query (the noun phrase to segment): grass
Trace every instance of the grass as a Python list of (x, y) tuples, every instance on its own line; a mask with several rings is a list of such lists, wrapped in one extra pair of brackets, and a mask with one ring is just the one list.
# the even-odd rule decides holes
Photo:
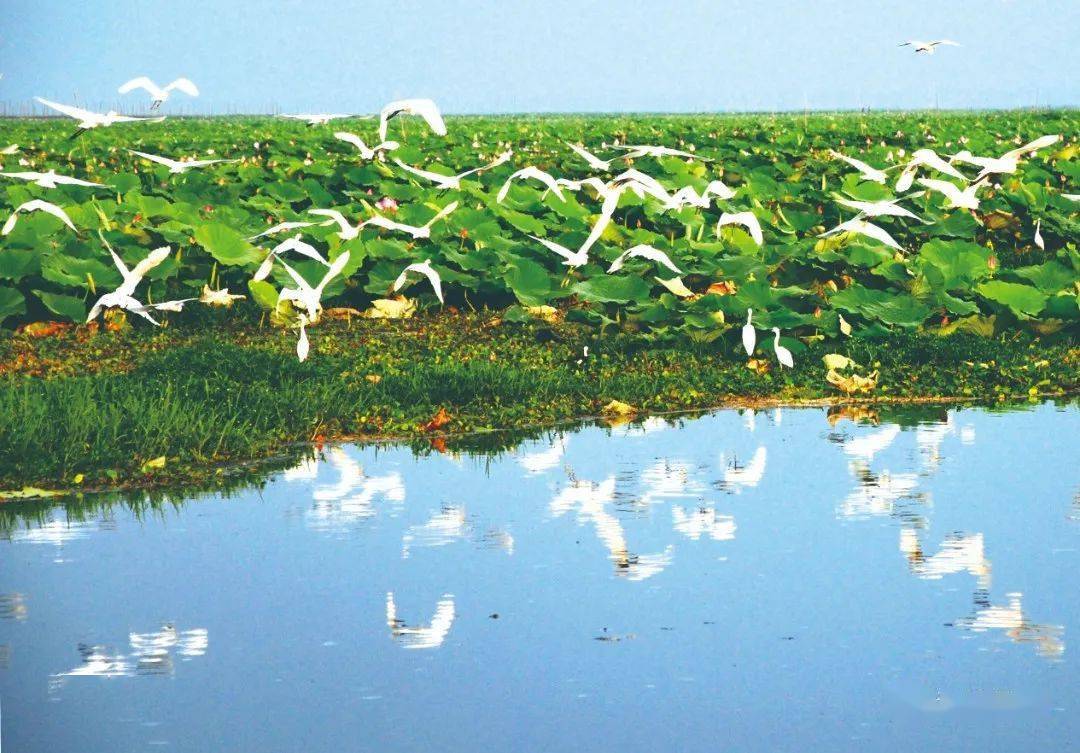
[[(444, 447), (447, 436), (481, 431), (542, 426), (601, 413), (606, 403), (617, 399), (644, 414), (767, 401), (841, 400), (843, 396), (826, 383), (820, 348), (797, 354), (795, 371), (777, 371), (768, 342), (757, 351), (763, 363), (750, 369), (733, 336), (711, 344), (665, 343), (634, 334), (599, 336), (595, 330), (570, 325), (508, 324), (488, 313), (392, 321), (325, 322), (313, 330), (313, 357), (303, 364), (295, 360), (293, 333), (201, 321), (152, 332), (139, 329), (91, 334), (84, 328), (44, 338), (4, 333), (0, 342), (0, 490), (28, 486), (95, 489), (130, 485), (201, 484), (220, 479), (226, 466), (277, 457), (296, 444), (347, 438), (401, 437)], [(1038, 339), (1019, 334), (1006, 338), (910, 334), (877, 341), (846, 341), (839, 351), (882, 374), (871, 399), (886, 401), (949, 398), (999, 402), (1041, 395), (1075, 394), (1080, 386), (1080, 348), (1074, 338)], [(588, 343), (591, 356), (581, 365), (575, 363)], [(431, 422), (442, 409), (449, 420)]]

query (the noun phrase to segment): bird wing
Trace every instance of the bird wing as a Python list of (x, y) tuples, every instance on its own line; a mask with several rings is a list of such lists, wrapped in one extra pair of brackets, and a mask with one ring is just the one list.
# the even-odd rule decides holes
[(425, 223), (423, 227), (430, 227), (442, 219), (448, 216), (456, 210), (459, 203), (455, 201), (448, 204), (441, 209), (429, 220)]
[(739, 224), (744, 226), (748, 231), (754, 241), (759, 246), (763, 244), (763, 236), (761, 227), (759, 222), (755, 215), (748, 211), (737, 213), (722, 213), (717, 226), (717, 233), (719, 233), (719, 228), (729, 224)]
[(15, 209), (8, 218), (0, 230), (0, 235), (8, 235), (13, 229), (18, 219), (19, 212), (23, 209), (24, 205)]
[(149, 117), (140, 117), (121, 115), (112, 115), (113, 122), (162, 122), (166, 119), (165, 116)]
[(348, 132), (341, 131), (333, 133), (333, 136), (338, 139), (353, 145), (362, 152), (367, 152), (369, 149), (363, 140), (358, 135)]
[(632, 257), (639, 257), (651, 260), (664, 266), (676, 273), (677, 275), (681, 275), (682, 271), (675, 265), (667, 254), (660, 250), (646, 244), (641, 244), (630, 249), (628, 253)]
[(170, 91), (174, 89), (178, 90), (190, 96), (195, 97), (199, 96), (199, 90), (193, 82), (186, 78), (181, 77), (174, 80), (165, 87), (165, 91)]
[(309, 209), (307, 213), (327, 217), (337, 224), (342, 232), (348, 232), (353, 228), (341, 212), (333, 209), (325, 209), (317, 208), (315, 209)]
[(574, 252), (571, 251), (562, 245), (550, 240), (534, 236), (529, 236), (557, 254), (568, 260), (572, 260), (575, 256)]
[(55, 183), (60, 184), (101, 187), (105, 187), (105, 184), (98, 183), (67, 176), (57, 175), (53, 175), (52, 179)]
[[(294, 268), (279, 257), (278, 259), (289, 275), (298, 286), (301, 292), (307, 291), (309, 292), (313, 290), (310, 285)], [(285, 290), (280, 292), (284, 294)]]
[(960, 46), (960, 44), (952, 40), (946, 39), (937, 40), (930, 42), (930, 46), (946, 45), (951, 46)]
[(444, 301), (441, 285), (441, 278), (437, 271), (432, 268), (429, 260), (422, 263), (408, 265), (410, 266), (406, 268), (426, 276), (441, 303)]
[(141, 76), (130, 80), (119, 87), (118, 93), (125, 94), (137, 88), (143, 88), (156, 98), (161, 98), (165, 93), (157, 84), (147, 77)]
[(350, 257), (350, 253), (347, 249), (331, 263), (326, 273), (321, 281), (315, 289), (315, 292), (321, 297), (323, 290), (327, 284), (340, 274), (349, 261)]
[(868, 222), (862, 221), (853, 229), (853, 231), (877, 240), (888, 246), (901, 250), (903, 249), (898, 242), (886, 231), (881, 227)]
[(171, 254), (171, 249), (167, 245), (154, 250), (144, 259), (137, 263), (130, 273), (131, 277), (136, 280), (140, 280), (151, 270), (163, 262)]
[(1054, 144), (1061, 139), (1061, 135), (1045, 135), (1017, 149), (1012, 150), (1002, 155), (1002, 159), (1007, 159), (1018, 158)]
[(180, 165), (181, 163), (168, 158), (130, 149), (126, 150), (128, 151), (150, 161), (172, 168)]
[(712, 180), (706, 187), (703, 197), (704, 198), (711, 194), (722, 200), (727, 200), (735, 197), (735, 191), (729, 187), (720, 180)]
[(35, 97), (36, 101), (69, 117), (83, 121), (90, 120), (100, 116), (96, 113), (70, 105), (59, 104), (39, 97)]
[(578, 155), (584, 159), (590, 166), (605, 170), (610, 164), (611, 160), (602, 160), (584, 148), (566, 141), (567, 146)]
[(16, 211), (43, 211), (59, 219), (72, 230), (76, 230), (76, 228), (64, 210), (58, 206), (49, 202), (42, 200), (32, 200), (21, 205)]
[(397, 159), (393, 160), (398, 166), (415, 175), (440, 184), (452, 180), (459, 176), (449, 176), (425, 170), (408, 165)]
[(428, 99), (414, 101), (413, 108), (417, 113), (422, 116), (436, 135), (445, 136), (447, 132), (445, 123), (437, 106), (432, 100)]
[[(298, 235), (287, 239), (272, 249), (271, 254), (276, 255), (291, 250), (325, 265), (329, 266), (329, 264), (319, 251), (309, 244), (301, 240)], [(313, 213), (317, 210), (309, 210)]]
[(931, 190), (941, 193), (951, 200), (959, 199), (960, 191), (954, 184), (941, 180), (926, 178), (919, 178), (918, 183)]

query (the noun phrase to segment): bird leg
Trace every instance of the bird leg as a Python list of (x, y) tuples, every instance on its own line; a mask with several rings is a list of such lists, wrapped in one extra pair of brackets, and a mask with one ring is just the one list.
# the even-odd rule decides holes
[(77, 138), (87, 131), (88, 129), (83, 128), (79, 128), (66, 139), (69, 141), (71, 141)]

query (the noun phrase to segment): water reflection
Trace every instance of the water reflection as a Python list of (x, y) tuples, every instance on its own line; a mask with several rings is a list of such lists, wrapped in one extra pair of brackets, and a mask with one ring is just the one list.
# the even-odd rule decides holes
[(68, 677), (115, 677), (136, 675), (171, 675), (175, 668), (174, 657), (178, 657), (181, 662), (205, 655), (209, 644), (208, 630), (201, 628), (179, 631), (171, 624), (166, 624), (156, 631), (128, 634), (128, 652), (122, 652), (105, 645), (92, 645), (81, 643), (76, 647), (82, 661), (71, 669), (53, 675), (53, 689), (60, 687)]
[(446, 594), (437, 602), (433, 616), (428, 624), (410, 625), (398, 617), (394, 593), (386, 592), (386, 622), (392, 637), (407, 649), (432, 649), (441, 646), (451, 629), (455, 616), (454, 598), (452, 594)]
[(28, 615), (27, 599), (23, 593), (14, 593), (0, 594), (0, 619), (8, 619), (21, 621), (26, 619)]

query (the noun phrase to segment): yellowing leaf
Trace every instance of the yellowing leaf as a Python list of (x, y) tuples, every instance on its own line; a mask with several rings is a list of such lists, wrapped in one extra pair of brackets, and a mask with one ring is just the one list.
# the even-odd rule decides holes
[(560, 317), (560, 312), (554, 307), (547, 305), (540, 305), (536, 306), (528, 306), (524, 307), (526, 312), (533, 316), (549, 323), (555, 323), (559, 321)]
[(832, 370), (842, 370), (855, 367), (857, 366), (856, 362), (841, 354), (827, 354), (822, 358), (823, 362), (827, 369)]
[(415, 302), (403, 297), (393, 299), (377, 299), (372, 301), (372, 306), (362, 314), (366, 317), (376, 319), (398, 319), (411, 318), (416, 310)]
[(664, 279), (659, 277), (655, 277), (656, 281), (662, 285), (670, 292), (678, 297), (689, 298), (695, 295), (689, 288), (687, 288), (680, 277), (676, 277), (669, 279)]
[(0, 490), (0, 499), (14, 500), (15, 499), (27, 499), (51, 497), (62, 495), (63, 491), (49, 490), (29, 486), (25, 486), (20, 490)]
[(879, 375), (879, 371), (874, 371), (864, 377), (856, 374), (852, 374), (848, 376), (843, 376), (839, 374), (834, 370), (830, 370), (826, 376), (826, 381), (835, 387), (848, 394), (858, 393), (856, 392), (868, 393), (876, 388)]
[(163, 455), (144, 462), (141, 467), (141, 471), (144, 473), (148, 473), (153, 470), (164, 468), (166, 464), (166, 456)]

